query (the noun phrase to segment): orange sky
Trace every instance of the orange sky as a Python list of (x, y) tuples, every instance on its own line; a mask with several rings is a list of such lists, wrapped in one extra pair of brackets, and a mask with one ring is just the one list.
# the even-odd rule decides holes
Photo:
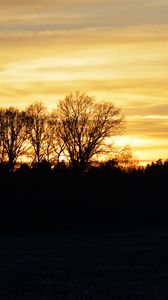
[(110, 100), (122, 108), (126, 118), (127, 126), (125, 133), (117, 142), (121, 145), (129, 144), (132, 148), (133, 154), (141, 160), (156, 160), (160, 158), (168, 158), (168, 17), (168, 0), (162, 0), (73, 0), (29, 0), (0, 0), (1, 13), (0, 18), (0, 106), (18, 106), (23, 108), (34, 101), (43, 100), (49, 108), (53, 108), (58, 100), (73, 91), (80, 90), (94, 96), (100, 100)]

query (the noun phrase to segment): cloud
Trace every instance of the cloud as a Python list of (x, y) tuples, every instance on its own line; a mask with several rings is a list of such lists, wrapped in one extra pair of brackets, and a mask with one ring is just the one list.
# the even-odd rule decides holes
[(145, 0), (133, 0), (135, 1), (127, 0), (118, 1), (112, 0), (97, 1), (95, 0), (83, 0), (79, 1), (75, 0), (70, 1), (66, 0), (61, 1), (47, 0), (26, 1), (24, 0), (17, 1), (8, 0), (6, 1), (0, 0), (1, 10), (1, 19), (0, 17), (1, 31), (7, 31), (22, 30), (26, 31), (55, 30), (59, 29), (64, 30), (84, 28), (91, 28), (95, 27), (98, 28), (119, 26), (119, 27), (123, 26), (149, 24), (167, 24), (168, 22), (167, 18), (168, 8), (167, 0), (163, 1), (150, 0), (150, 2)]
[(159, 114), (157, 115), (142, 116), (136, 115), (127, 118), (127, 134), (131, 133), (132, 135), (141, 136), (143, 135), (146, 139), (156, 139), (158, 138), (163, 140), (162, 143), (164, 143), (164, 140), (167, 141), (167, 137), (168, 119), (168, 114), (161, 118)]
[[(24, 26), (19, 29), (17, 23), (12, 30), (8, 29), (4, 33), (2, 29), (0, 33), (1, 44), (3, 47), (3, 44), (17, 46), (16, 43), (20, 45), (25, 43), (37, 46), (39, 42), (45, 44), (45, 47), (47, 47), (46, 41), (52, 43), (51, 46), (57, 42), (57, 46), (60, 44), (78, 43), (78, 42), (92, 45), (97, 44), (102, 47), (118, 44), (117, 45), (119, 49), (120, 44), (131, 44), (136, 46), (138, 51), (138, 47), (142, 47), (141, 43), (145, 43), (148, 45), (152, 42), (165, 42), (167, 47), (168, 35), (168, 25), (145, 25), (137, 26), (117, 27), (113, 28), (109, 27), (96, 28), (81, 28), (74, 30), (69, 24), (68, 29), (57, 27), (59, 28), (54, 29), (54, 25), (51, 24), (50, 28), (46, 27), (46, 29), (44, 24), (41, 30), (38, 24), (37, 27), (38, 30), (34, 32), (30, 26), (29, 30), (24, 31)], [(153, 55), (153, 51), (149, 54)], [(162, 48), (162, 53), (164, 50)]]

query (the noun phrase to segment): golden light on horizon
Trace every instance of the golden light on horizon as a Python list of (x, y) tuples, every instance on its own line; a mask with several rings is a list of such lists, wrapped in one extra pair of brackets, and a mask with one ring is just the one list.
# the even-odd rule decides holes
[(155, 160), (168, 157), (168, 87), (168, 0), (153, 0), (149, 3), (145, 0), (106, 0), (102, 1), (90, 0), (72, 0), (70, 4), (67, 0), (60, 1), (48, 0), (25, 1), (9, 0), (4, 1), (0, 0), (1, 7), (0, 28), (0, 45), (1, 49), (0, 62), (0, 106), (16, 106), (23, 108), (35, 101), (43, 101), (49, 109), (53, 109), (59, 99), (76, 90), (83, 91), (99, 100), (110, 100), (121, 108), (125, 114), (127, 125), (126, 131), (121, 138), (122, 143), (129, 144), (139, 160)]
[(159, 138), (153, 138), (151, 137), (149, 138), (145, 136), (135, 136), (134, 135), (130, 136), (118, 137), (116, 141), (116, 145), (121, 149), (125, 147), (125, 145), (128, 145), (132, 151), (133, 157), (135, 160), (139, 161), (139, 164), (144, 165), (151, 162), (151, 161), (155, 161), (159, 159), (167, 159), (168, 155), (167, 156), (168, 140), (165, 142), (163, 139)]

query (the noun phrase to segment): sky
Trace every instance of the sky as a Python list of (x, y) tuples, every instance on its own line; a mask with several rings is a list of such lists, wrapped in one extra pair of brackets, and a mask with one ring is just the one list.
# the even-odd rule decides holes
[(0, 107), (17, 106), (24, 109), (28, 105), (36, 101), (43, 101), (50, 108), (55, 108), (57, 101), (74, 91), (81, 91), (93, 96), (98, 100), (105, 100), (112, 101), (115, 105), (120, 107), (126, 119), (126, 128), (122, 136), (117, 138), (117, 143), (121, 146), (130, 145), (134, 156), (142, 162), (149, 162), (168, 158), (168, 0), (162, 0), (46, 0), (0, 0)]

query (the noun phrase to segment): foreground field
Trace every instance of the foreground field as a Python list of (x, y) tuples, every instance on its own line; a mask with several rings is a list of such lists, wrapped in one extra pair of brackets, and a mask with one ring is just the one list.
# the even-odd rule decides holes
[(168, 299), (168, 230), (148, 230), (144, 231), (131, 231), (107, 233), (64, 233), (56, 235), (26, 236), (28, 237), (4, 236), (0, 236), (0, 300), (23, 300), (38, 299), (42, 300), (77, 299), (137, 299), (144, 299), (148, 300), (161, 299)]

